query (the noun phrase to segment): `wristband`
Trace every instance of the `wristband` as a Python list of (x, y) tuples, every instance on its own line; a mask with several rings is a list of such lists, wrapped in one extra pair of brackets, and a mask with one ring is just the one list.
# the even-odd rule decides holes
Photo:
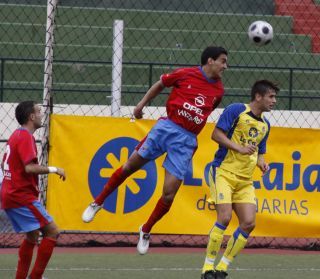
[(52, 166), (48, 166), (49, 173), (57, 173), (58, 170), (57, 167)]

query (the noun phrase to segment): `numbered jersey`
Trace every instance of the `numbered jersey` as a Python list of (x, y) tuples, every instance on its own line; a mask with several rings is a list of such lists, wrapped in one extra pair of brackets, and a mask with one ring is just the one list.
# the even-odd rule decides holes
[(199, 134), (206, 122), (208, 117), (211, 113), (220, 103), (224, 93), (224, 88), (220, 79), (215, 80), (209, 79), (203, 71), (201, 67), (194, 67), (190, 68), (181, 68), (176, 70), (171, 73), (162, 75), (161, 80), (164, 86), (173, 88), (169, 96), (166, 106), (168, 118), (175, 123), (189, 131), (195, 134)]
[(23, 128), (20, 128), (15, 131), (8, 140), (6, 148), (6, 152), (4, 155), (2, 163), (3, 167), (3, 174), (4, 176), (1, 191), (1, 200), (2, 208), (6, 209), (9, 208), (17, 208), (28, 204), (38, 199), (39, 192), (38, 189), (38, 175), (25, 173), (25, 166), (31, 162), (38, 163), (36, 146), (34, 137), (29, 131)]

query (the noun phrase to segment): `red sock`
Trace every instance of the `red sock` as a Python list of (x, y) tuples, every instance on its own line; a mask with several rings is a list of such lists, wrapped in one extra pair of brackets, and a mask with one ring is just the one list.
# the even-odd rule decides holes
[(31, 273), (30, 276), (31, 279), (41, 279), (45, 269), (51, 257), (54, 248), (56, 243), (56, 239), (45, 237), (41, 242), (38, 248), (38, 251), (35, 263)]
[(124, 180), (128, 177), (127, 175), (123, 173), (122, 167), (121, 167), (115, 171), (109, 179), (107, 183), (102, 191), (95, 200), (95, 203), (99, 204), (97, 205), (102, 205), (105, 199), (120, 185), (121, 185)]
[(147, 223), (144, 224), (142, 228), (142, 231), (146, 233), (149, 233), (154, 225), (156, 223), (168, 212), (172, 204), (172, 202), (168, 204), (164, 202), (163, 198), (161, 197), (158, 201), (157, 205), (156, 206), (148, 220)]
[(34, 246), (35, 246), (35, 243), (30, 242), (28, 239), (24, 239), (19, 249), (18, 255), (19, 255), (18, 263), (17, 268), (16, 275), (16, 279), (25, 279), (28, 275), (28, 273), (32, 259)]

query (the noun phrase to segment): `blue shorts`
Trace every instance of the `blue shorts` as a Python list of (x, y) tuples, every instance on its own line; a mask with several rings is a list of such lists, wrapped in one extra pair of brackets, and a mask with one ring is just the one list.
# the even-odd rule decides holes
[(141, 156), (146, 159), (154, 160), (166, 152), (167, 154), (163, 164), (163, 167), (170, 173), (182, 181), (186, 174), (191, 160), (197, 148), (197, 139), (196, 135), (181, 127), (168, 119), (160, 119), (151, 130), (146, 137), (141, 141), (137, 147), (138, 153)]
[(17, 208), (5, 209), (7, 215), (11, 222), (14, 229), (17, 233), (22, 232), (28, 232), (40, 229), (53, 221), (53, 219), (47, 212), (43, 206), (38, 200), (32, 203), (22, 207)]

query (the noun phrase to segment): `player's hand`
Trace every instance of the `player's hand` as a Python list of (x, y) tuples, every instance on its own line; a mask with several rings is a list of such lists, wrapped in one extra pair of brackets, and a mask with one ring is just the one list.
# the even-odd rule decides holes
[(64, 182), (66, 179), (66, 175), (64, 169), (61, 168), (57, 168), (57, 170), (56, 174), (59, 175), (60, 179), (62, 179)]
[(260, 169), (262, 172), (262, 176), (266, 174), (269, 170), (270, 168), (268, 163), (264, 162), (259, 163), (259, 162), (258, 160), (258, 164), (257, 164)]
[(243, 155), (251, 155), (255, 153), (257, 148), (256, 147), (256, 146), (250, 144), (246, 146), (241, 146), (239, 150), (239, 153)]
[(140, 119), (142, 118), (144, 113), (143, 112), (143, 106), (141, 106), (138, 104), (134, 109), (133, 114), (136, 119)]

